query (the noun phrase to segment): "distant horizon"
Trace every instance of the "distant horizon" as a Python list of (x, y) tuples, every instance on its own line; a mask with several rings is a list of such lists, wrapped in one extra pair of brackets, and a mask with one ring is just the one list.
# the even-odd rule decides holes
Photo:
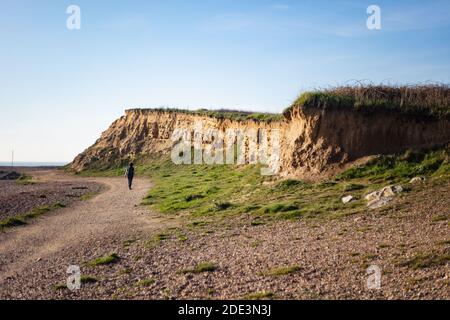
[(14, 165), (12, 166), (11, 165), (11, 161), (0, 161), (0, 167), (25, 167), (44, 166), (63, 166), (69, 164), (73, 159), (70, 161), (20, 161), (14, 161)]

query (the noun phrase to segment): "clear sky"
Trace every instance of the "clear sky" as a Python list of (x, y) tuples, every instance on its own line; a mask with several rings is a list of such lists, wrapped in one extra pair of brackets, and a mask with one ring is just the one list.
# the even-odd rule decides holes
[[(201, 0), (116, 1), (86, 0), (0, 0), (0, 161), (9, 161), (12, 148), (18, 161), (68, 161), (95, 141), (104, 130), (129, 107), (141, 107), (218, 108), (222, 107), (277, 112), (289, 105), (301, 91), (313, 88), (342, 84), (354, 79), (376, 82), (409, 83), (429, 81), (450, 83), (450, 1), (414, 0), (403, 1), (357, 0), (353, 1)], [(66, 29), (67, 8), (71, 3), (81, 7), (81, 30)], [(374, 3), (381, 8), (381, 30), (368, 30), (366, 8)]]

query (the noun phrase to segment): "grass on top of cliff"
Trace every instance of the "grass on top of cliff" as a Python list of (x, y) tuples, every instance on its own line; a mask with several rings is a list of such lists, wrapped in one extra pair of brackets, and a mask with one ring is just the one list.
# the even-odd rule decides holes
[(360, 111), (369, 114), (380, 112), (395, 112), (407, 115), (438, 118), (450, 118), (450, 86), (446, 84), (433, 84), (429, 85), (402, 86), (372, 85), (344, 86), (322, 90), (303, 93), (291, 106), (284, 111), (285, 116), (289, 117), (290, 111), (295, 107), (306, 108), (335, 109), (343, 109)]
[(182, 113), (194, 115), (212, 117), (218, 119), (226, 119), (234, 121), (244, 121), (249, 120), (265, 122), (280, 121), (284, 119), (283, 115), (279, 113), (256, 112), (242, 111), (238, 110), (224, 109), (211, 110), (205, 109), (191, 110), (172, 108), (155, 108), (151, 109), (131, 109), (127, 111), (137, 110), (135, 111), (145, 112), (146, 110), (154, 112), (165, 112)]

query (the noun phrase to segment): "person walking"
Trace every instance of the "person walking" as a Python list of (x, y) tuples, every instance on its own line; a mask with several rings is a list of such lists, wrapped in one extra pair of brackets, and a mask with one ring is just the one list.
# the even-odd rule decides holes
[(132, 163), (130, 163), (126, 171), (125, 177), (126, 176), (128, 180), (128, 184), (129, 190), (132, 190), (132, 185), (134, 174), (135, 169), (134, 168), (134, 164)]

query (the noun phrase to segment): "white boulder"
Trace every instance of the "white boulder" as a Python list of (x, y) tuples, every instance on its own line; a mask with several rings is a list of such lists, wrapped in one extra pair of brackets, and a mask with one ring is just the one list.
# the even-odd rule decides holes
[(425, 177), (416, 177), (412, 178), (409, 182), (411, 184), (415, 184), (424, 183), (426, 181)]
[(403, 187), (399, 185), (397, 186), (391, 185), (385, 187), (381, 189), (368, 194), (364, 197), (367, 202), (367, 206), (372, 209), (378, 208), (383, 206), (390, 202), (396, 194), (401, 192), (403, 191)]
[(347, 203), (357, 200), (351, 195), (347, 195), (349, 196), (345, 196), (341, 198), (341, 199), (344, 204), (348, 204)]

